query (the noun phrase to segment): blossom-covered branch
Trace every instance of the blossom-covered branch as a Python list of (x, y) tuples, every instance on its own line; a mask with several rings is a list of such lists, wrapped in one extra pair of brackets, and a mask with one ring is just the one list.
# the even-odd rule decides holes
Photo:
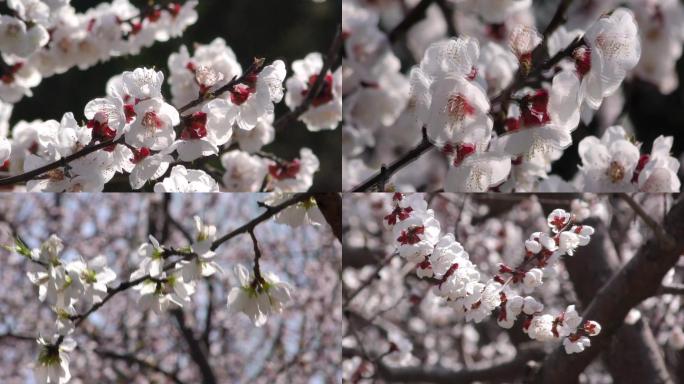
[(562, 339), (565, 350), (568, 354), (581, 352), (591, 344), (589, 337), (599, 334), (601, 327), (598, 323), (579, 316), (573, 304), (556, 316), (542, 313), (544, 306), (532, 296), (521, 296), (519, 291), (530, 293), (543, 284), (543, 276), (552, 276), (551, 270), (563, 255), (572, 256), (577, 248), (588, 244), (594, 231), (590, 226), (575, 224), (572, 214), (557, 208), (548, 217), (547, 222), (552, 231), (551, 235), (541, 232), (534, 232), (525, 243), (524, 255), (515, 267), (501, 262), (496, 275), (481, 284), (479, 270), (469, 259), (468, 254), (452, 234), (440, 235), (440, 223), (434, 218), (434, 212), (427, 207), (427, 203), (420, 194), (406, 195), (394, 193), (392, 210), (384, 219), (385, 227), (391, 231), (400, 256), (416, 267), (417, 277), (436, 279), (434, 290), (436, 295), (448, 301), (456, 315), (470, 321), (480, 322), (491, 314), (494, 310), (498, 310), (497, 322), (502, 328), (510, 329), (518, 317), (522, 315), (523, 329), (530, 338), (541, 341)]
[[(343, 162), (345, 187), (350, 190), (444, 190), (448, 192), (530, 192), (534, 191), (649, 192), (675, 192), (680, 189), (679, 160), (672, 155), (673, 137), (658, 136), (652, 144), (650, 154), (642, 149), (650, 144), (633, 141), (634, 128), (629, 125), (606, 127), (602, 137), (586, 136), (579, 143), (580, 170), (568, 181), (550, 173), (553, 163), (572, 147), (574, 130), (602, 118), (604, 99), (614, 100), (624, 80), (632, 74), (658, 81), (652, 72), (662, 69), (669, 71), (682, 51), (677, 49), (664, 64), (642, 56), (642, 40), (675, 47), (684, 43), (684, 35), (672, 36), (668, 31), (681, 23), (676, 15), (684, 15), (684, 4), (668, 3), (631, 4), (629, 8), (610, 8), (597, 12), (604, 4), (587, 7), (572, 7), (572, 0), (561, 0), (543, 32), (537, 32), (531, 1), (489, 1), (453, 0), (460, 37), (446, 35), (452, 20), (443, 20), (443, 5), (421, 0), (412, 10), (395, 9), (395, 3), (372, 6), (348, 0), (343, 8), (343, 28), (347, 36), (345, 64), (349, 69), (345, 81)], [(396, 38), (405, 34), (408, 52), (397, 49)], [(412, 172), (397, 173), (388, 163), (409, 166)], [(404, 19), (385, 18), (382, 11), (404, 13)], [(428, 141), (442, 151), (427, 151)], [(386, 34), (381, 27), (387, 24), (395, 26)], [(672, 12), (671, 18), (663, 16), (665, 7)], [(406, 74), (401, 71), (404, 66), (412, 67)]]
[(577, 377), (598, 354), (609, 345), (614, 334), (623, 324), (626, 317), (630, 310), (658, 290), (664, 276), (675, 264), (684, 250), (684, 226), (681, 219), (684, 215), (684, 199), (680, 197), (668, 212), (663, 224), (665, 231), (677, 242), (672, 245), (665, 244), (656, 238), (651, 238), (640, 247), (638, 251), (599, 291), (584, 312), (582, 316), (594, 318), (602, 324), (604, 330), (595, 340), (585, 353), (573, 356), (565, 356), (559, 349), (546, 357), (535, 377), (535, 383), (549, 382), (566, 383), (574, 382)]
[[(234, 313), (243, 312), (251, 317), (256, 326), (264, 325), (268, 317), (280, 313), (291, 300), (290, 292), (293, 288), (273, 273), (263, 271), (258, 267), (261, 254), (256, 238), (255, 228), (269, 218), (294, 226), (310, 223), (317, 225), (325, 223), (311, 193), (291, 196), (274, 196), (261, 205), (266, 208), (265, 212), (219, 239), (216, 235), (216, 228), (195, 217), (195, 232), (190, 239), (190, 245), (182, 248), (163, 246), (153, 236), (137, 250), (142, 259), (138, 269), (131, 274), (129, 279), (113, 285), (116, 275), (106, 264), (105, 256), (100, 256), (89, 260), (82, 257), (68, 262), (60, 258), (64, 246), (61, 240), (54, 234), (38, 248), (32, 249), (18, 237), (15, 244), (6, 248), (23, 256), (30, 261), (28, 276), (32, 283), (38, 286), (40, 300), (49, 303), (56, 317), (53, 329), (43, 330), (38, 341), (42, 346), (36, 366), (36, 374), (39, 381), (52, 382), (65, 382), (69, 380), (68, 355), (75, 347), (75, 341), (69, 336), (88, 318), (116, 296), (130, 288), (140, 294), (138, 303), (141, 309), (150, 309), (159, 314), (176, 307), (180, 308), (189, 303), (199, 280), (223, 271), (214, 260), (216, 248), (228, 240), (242, 233), (248, 233), (254, 242), (255, 260), (254, 272), (250, 274), (243, 266), (237, 265), (234, 272), (242, 285), (234, 287), (228, 295), (228, 309)], [(182, 328), (184, 323), (182, 311), (173, 311)], [(13, 333), (7, 333), (4, 337), (14, 337)]]
[[(171, 99), (168, 103), (160, 90), (165, 80), (163, 72), (141, 67), (114, 77), (107, 83), (107, 96), (90, 101), (84, 108), (85, 123), (78, 123), (73, 113), (65, 113), (61, 121), (20, 122), (10, 129), (12, 139), (0, 137), (0, 169), (11, 176), (0, 179), (0, 186), (24, 183), (29, 191), (101, 191), (117, 174), (128, 175), (130, 187), (137, 190), (156, 180), (153, 189), (158, 192), (215, 192), (220, 189), (216, 178), (222, 179), (226, 191), (256, 191), (303, 192), (310, 188), (320, 165), (318, 158), (309, 148), (301, 148), (299, 157), (285, 160), (272, 156), (261, 156), (261, 148), (274, 140), (277, 131), (299, 120), (312, 132), (336, 129), (342, 117), (341, 70), (338, 64), (343, 38), (339, 28), (325, 57), (316, 51), (292, 63), (293, 74), (288, 79), (284, 61), (276, 60), (266, 66), (265, 59), (256, 59), (243, 71), (232, 50), (221, 37), (206, 45), (196, 45), (193, 56), (184, 45), (168, 59), (170, 75), (167, 80), (171, 88)], [(166, 11), (150, 5), (143, 18), (161, 18)], [(275, 105), (284, 100), (290, 111), (275, 119)], [(0, 115), (0, 124), (9, 118), (9, 113)], [(219, 157), (220, 165), (215, 164), (214, 156)], [(188, 169), (199, 166), (203, 169)]]

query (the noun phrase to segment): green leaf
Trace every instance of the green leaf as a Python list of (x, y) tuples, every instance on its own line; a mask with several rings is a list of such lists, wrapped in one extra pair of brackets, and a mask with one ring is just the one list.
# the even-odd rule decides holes
[(20, 237), (16, 236), (18, 237), (15, 237), (15, 251), (20, 254), (30, 259), (31, 257), (31, 251), (26, 244), (22, 241)]

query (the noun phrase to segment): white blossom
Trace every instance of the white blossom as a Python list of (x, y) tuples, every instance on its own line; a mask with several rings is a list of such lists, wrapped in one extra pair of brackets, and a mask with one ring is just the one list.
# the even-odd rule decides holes
[(262, 273), (263, 280), (259, 281), (250, 270), (239, 264), (235, 266), (235, 274), (239, 280), (239, 285), (232, 288), (228, 295), (228, 308), (230, 313), (235, 313), (242, 312), (250, 318), (256, 327), (260, 327), (265, 324), (269, 316), (281, 313), (284, 307), (291, 302), (291, 293), (292, 289), (290, 285), (281, 281), (275, 274), (269, 273)]

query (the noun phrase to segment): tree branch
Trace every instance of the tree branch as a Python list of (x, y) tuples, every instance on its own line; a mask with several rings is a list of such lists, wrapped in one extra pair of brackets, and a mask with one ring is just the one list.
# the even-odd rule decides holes
[[(616, 332), (603, 358), (614, 381), (618, 383), (632, 381), (637, 382), (660, 383), (667, 383), (671, 382), (665, 363), (652, 331), (643, 320), (631, 324), (623, 323)], [(575, 291), (581, 303), (585, 306), (589, 304), (601, 287), (618, 271), (621, 263), (605, 224), (600, 219), (590, 218), (583, 223), (596, 228), (591, 240), (587, 246), (579, 248), (573, 257), (565, 258), (564, 263), (567, 269)], [(545, 211), (549, 212), (554, 208), (545, 204)]]
[(573, 0), (561, 0), (555, 13), (551, 20), (543, 32), (543, 39), (542, 43), (545, 50), (547, 42), (549, 36), (555, 32), (555, 30), (565, 22), (565, 14), (567, 11)]
[(684, 215), (684, 195), (682, 195), (669, 211), (664, 221), (664, 230), (677, 242), (672, 246), (652, 238), (640, 247), (635, 256), (616, 273), (609, 280), (597, 293), (581, 317), (599, 322), (602, 327), (601, 333), (591, 339), (593, 345), (581, 353), (568, 356), (561, 346), (545, 359), (535, 378), (536, 383), (573, 383), (577, 377), (601, 351), (609, 346), (613, 335), (622, 325), (629, 310), (658, 290), (664, 276), (675, 264), (684, 250), (684, 223), (681, 219)]
[[(212, 250), (214, 250), (227, 241), (238, 235), (246, 232), (252, 230), (259, 224), (268, 219), (289, 206), (302, 201), (312, 195), (305, 193), (295, 195), (294, 197), (276, 206), (268, 207), (267, 211), (235, 230), (229, 233), (217, 240), (212, 244)], [(75, 321), (74, 326), (77, 327), (89, 316), (104, 305), (116, 295), (152, 277), (147, 275), (133, 280), (122, 282), (116, 287), (109, 290), (108, 293), (101, 302), (95, 304), (83, 314), (73, 316), (71, 319)], [(173, 256), (181, 256), (181, 258), (173, 261), (165, 265), (163, 269), (165, 271), (173, 269), (178, 262), (185, 260), (190, 260), (198, 255), (194, 253), (183, 252), (170, 248), (164, 248), (164, 253), (163, 257), (166, 258)], [(59, 345), (64, 338), (60, 338), (58, 342)]]
[(220, 245), (238, 235), (246, 233), (254, 228), (263, 221), (265, 221), (286, 208), (290, 206), (306, 200), (312, 196), (312, 193), (299, 193), (301, 194), (296, 194), (291, 198), (275, 206), (266, 206), (266, 212), (263, 213), (249, 222), (234, 230), (213, 242), (211, 249), (216, 250)]
[(215, 375), (207, 357), (195, 338), (192, 330), (185, 323), (185, 316), (183, 310), (177, 309), (172, 311), (172, 314), (176, 320), (180, 331), (189, 349), (190, 355), (193, 360), (197, 365), (203, 378), (203, 384), (213, 384), (217, 383)]
[(123, 136), (116, 140), (111, 140), (88, 146), (66, 157), (49, 164), (21, 174), (19, 175), (8, 177), (0, 179), (0, 186), (4, 186), (13, 185), (20, 182), (25, 182), (33, 179), (47, 172), (60, 167), (66, 167), (71, 162), (103, 148), (123, 142)]
[(643, 220), (646, 225), (650, 227), (653, 232), (658, 239), (669, 247), (674, 247), (675, 243), (675, 240), (671, 238), (659, 223), (658, 223), (647, 213), (644, 210), (632, 197), (624, 193), (616, 195), (620, 198), (627, 203), (638, 216)]
[(323, 89), (325, 82), (325, 78), (328, 73), (341, 56), (343, 39), (341, 31), (341, 25), (338, 25), (336, 34), (329, 48), (322, 67), (317, 76), (316, 80), (310, 89), (302, 103), (294, 109), (279, 118), (274, 122), (273, 127), (277, 130), (284, 128), (296, 120), (307, 111), (315, 99)]
[(165, 370), (158, 366), (158, 365), (142, 359), (135, 356), (131, 353), (119, 353), (111, 350), (95, 348), (94, 352), (103, 357), (127, 362), (128, 364), (137, 365), (141, 368), (159, 373), (165, 376), (170, 380), (177, 384), (185, 384), (173, 373)]
[(205, 315), (205, 321), (204, 330), (201, 339), (204, 344), (206, 349), (209, 350), (209, 338), (211, 330), (212, 324), (212, 318), (214, 306), (214, 302), (213, 298), (214, 292), (212, 281), (207, 278), (205, 280), (207, 284), (208, 293), (207, 294), (207, 309)]
[(421, 0), (405, 17), (405, 18), (388, 33), (388, 38), (390, 42), (395, 42), (409, 30), (413, 26), (419, 22), (424, 18), (426, 12), (429, 7), (435, 0)]
[(239, 77), (235, 76), (227, 83), (214, 91), (210, 91), (203, 95), (189, 102), (178, 109), (178, 113), (181, 114), (192, 108), (201, 104), (206, 101), (214, 99), (228, 91), (232, 91), (235, 86), (245, 82), (249, 76), (253, 75), (259, 72), (263, 66), (264, 62), (264, 58), (255, 58), (252, 63), (244, 73)]
[[(485, 367), (481, 367), (456, 371), (444, 368), (407, 367), (397, 368), (391, 368), (379, 361), (377, 365), (377, 372), (379, 376), (388, 381), (408, 383), (413, 382), (427, 382), (440, 384), (467, 383), (479, 381), (496, 382), (506, 383), (514, 381), (515, 378), (524, 376), (531, 370), (527, 362), (541, 360), (544, 356), (544, 351), (540, 346), (527, 348), (519, 348), (517, 356), (510, 360)], [(345, 353), (349, 354), (350, 350)]]
[(384, 185), (392, 175), (400, 170), (405, 166), (411, 163), (427, 152), (435, 147), (430, 141), (427, 135), (426, 128), (423, 126), (422, 133), (422, 139), (419, 144), (387, 167), (383, 166), (380, 172), (379, 172), (351, 190), (353, 192), (364, 192), (371, 191), (380, 186), (382, 186), (381, 190), (384, 190)]

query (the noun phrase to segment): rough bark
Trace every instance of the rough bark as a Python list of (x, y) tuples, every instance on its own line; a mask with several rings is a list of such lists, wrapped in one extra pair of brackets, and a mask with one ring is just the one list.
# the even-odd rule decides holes
[(610, 348), (613, 338), (620, 329), (629, 310), (651, 295), (659, 289), (662, 279), (669, 269), (673, 267), (684, 250), (684, 197), (680, 196), (666, 216), (663, 224), (664, 229), (675, 242), (674, 247), (652, 238), (642, 245), (635, 256), (628, 262), (602, 286), (583, 313), (583, 318), (595, 320), (602, 324), (602, 332), (597, 336), (592, 338), (592, 346), (580, 354), (567, 355), (561, 346), (546, 358), (537, 373), (534, 381), (538, 383), (574, 383), (579, 375), (599, 353)]
[[(659, 347), (650, 328), (642, 319), (634, 324), (623, 324), (616, 332), (609, 346), (602, 356), (615, 383), (635, 382), (652, 383), (672, 383), (666, 367)], [(585, 247), (580, 248), (574, 256), (565, 259), (565, 264), (578, 297), (583, 306), (588, 305), (594, 296), (601, 288), (620, 267), (619, 258), (605, 225), (599, 220), (592, 219), (585, 221), (587, 225), (593, 226), (596, 230), (589, 245)]]

